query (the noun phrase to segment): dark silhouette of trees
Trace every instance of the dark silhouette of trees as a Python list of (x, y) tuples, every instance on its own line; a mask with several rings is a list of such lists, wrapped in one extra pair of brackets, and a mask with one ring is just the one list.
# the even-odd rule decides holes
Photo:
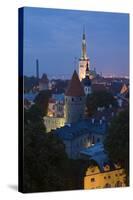
[(24, 76), (24, 88), (25, 92), (28, 92), (32, 90), (35, 85), (36, 87), (37, 83), (37, 78), (33, 76), (29, 77), (28, 76)]
[(104, 143), (105, 150), (106, 150), (108, 154), (110, 159), (115, 163), (119, 163), (125, 170), (127, 176), (127, 180), (126, 181), (128, 186), (129, 182), (129, 110), (127, 109), (119, 113), (119, 115), (112, 120), (107, 136)]
[(40, 108), (42, 112), (44, 117), (47, 113), (48, 107), (48, 103), (49, 99), (51, 96), (51, 91), (49, 90), (45, 90), (40, 92), (38, 92), (40, 93), (36, 96), (34, 101), (39, 108), (40, 106)]
[(98, 107), (107, 107), (111, 104), (113, 105), (111, 106), (116, 106), (117, 104), (115, 99), (111, 93), (107, 91), (96, 91), (98, 92), (93, 92), (92, 94), (87, 96), (86, 102), (87, 112), (89, 116), (92, 116), (96, 111)]
[(32, 192), (53, 191), (70, 190), (79, 189), (83, 189), (83, 180), (86, 169), (88, 165), (88, 161), (77, 160), (77, 161), (69, 159), (65, 151), (65, 147), (61, 140), (58, 137), (51, 133), (45, 133), (45, 127), (43, 123), (42, 117), (42, 113), (39, 106), (35, 104), (29, 110), (25, 110), (24, 117), (24, 163), (23, 192)]

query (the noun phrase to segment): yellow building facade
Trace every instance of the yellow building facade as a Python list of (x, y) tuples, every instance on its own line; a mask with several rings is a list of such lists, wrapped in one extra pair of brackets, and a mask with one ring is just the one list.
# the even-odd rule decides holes
[(61, 117), (63, 118), (59, 117), (52, 117), (46, 116), (42, 119), (44, 120), (44, 124), (46, 128), (46, 132), (51, 132), (49, 131), (56, 130), (58, 128), (63, 127), (65, 123), (65, 118)]
[(91, 166), (87, 169), (86, 174), (84, 178), (84, 189), (90, 189), (107, 188), (118, 187), (122, 187), (126, 186), (125, 183), (125, 177), (126, 177), (123, 169), (116, 165), (115, 164), (115, 169), (111, 170), (109, 165), (106, 165), (103, 169), (102, 173), (100, 169), (98, 166)]

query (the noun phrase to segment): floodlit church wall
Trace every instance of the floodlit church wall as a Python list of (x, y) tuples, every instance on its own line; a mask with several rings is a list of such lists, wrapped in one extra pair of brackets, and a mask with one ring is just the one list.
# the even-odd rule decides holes
[(78, 121), (78, 120), (83, 118), (84, 116), (84, 109), (85, 101), (85, 97), (67, 97), (69, 96), (65, 97), (65, 115), (66, 123), (69, 123), (67, 124), (74, 122)]

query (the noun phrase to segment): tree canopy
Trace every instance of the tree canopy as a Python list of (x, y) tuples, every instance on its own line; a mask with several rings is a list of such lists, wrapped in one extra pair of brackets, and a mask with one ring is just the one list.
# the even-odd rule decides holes
[(127, 175), (127, 183), (128, 185), (129, 169), (129, 110), (127, 109), (119, 113), (119, 115), (113, 119), (109, 128), (108, 134), (106, 138), (104, 143), (105, 149), (106, 150), (108, 154), (110, 159), (115, 163), (118, 163), (124, 168)]
[(28, 92), (33, 89), (33, 87), (37, 85), (37, 78), (33, 76), (32, 77), (24, 76), (24, 88), (25, 92)]
[(70, 190), (83, 188), (83, 183), (84, 171), (88, 165), (88, 161), (77, 160), (77, 161), (69, 159), (65, 151), (65, 147), (62, 141), (58, 137), (51, 133), (45, 133), (45, 127), (43, 123), (42, 117), (42, 113), (40, 111), (39, 107), (35, 103), (29, 110), (25, 110), (24, 119), (24, 177), (24, 185), (23, 192), (32, 192), (51, 191)]
[(113, 105), (111, 106), (117, 105), (116, 102), (116, 101), (111, 93), (107, 91), (96, 91), (98, 92), (93, 92), (92, 94), (87, 96), (86, 102), (87, 110), (89, 116), (93, 115), (96, 111), (98, 107), (107, 107), (111, 104)]
[(42, 112), (44, 117), (47, 113), (48, 107), (49, 98), (51, 97), (51, 91), (49, 90), (43, 90), (45, 91), (40, 91), (38, 95), (36, 97), (34, 101), (36, 104), (37, 106), (38, 104), (38, 108), (39, 106)]

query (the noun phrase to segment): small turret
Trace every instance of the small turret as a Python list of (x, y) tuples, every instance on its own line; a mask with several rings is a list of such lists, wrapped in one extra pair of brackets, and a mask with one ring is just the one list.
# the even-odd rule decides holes
[(91, 82), (90, 77), (89, 79), (90, 74), (89, 67), (88, 68), (88, 64), (87, 62), (86, 71), (86, 75), (84, 79), (83, 78), (82, 82), (84, 89), (85, 94), (87, 97), (87, 95), (92, 93)]

